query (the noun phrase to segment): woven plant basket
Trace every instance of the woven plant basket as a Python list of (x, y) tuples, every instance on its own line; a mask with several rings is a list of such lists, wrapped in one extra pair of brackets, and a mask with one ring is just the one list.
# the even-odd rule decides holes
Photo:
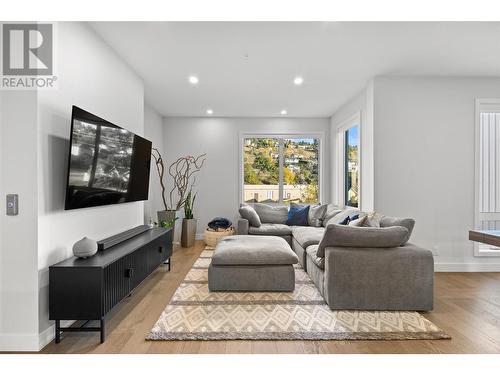
[(233, 227), (231, 227), (225, 230), (214, 231), (210, 229), (205, 229), (204, 241), (207, 247), (211, 248), (215, 248), (217, 244), (222, 238), (227, 236), (234, 235), (235, 231)]

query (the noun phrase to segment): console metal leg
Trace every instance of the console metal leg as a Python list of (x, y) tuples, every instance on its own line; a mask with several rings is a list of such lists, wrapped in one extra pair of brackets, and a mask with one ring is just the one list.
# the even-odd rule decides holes
[(105, 320), (103, 317), (100, 321), (100, 342), (103, 343), (104, 343), (105, 339)]
[(100, 339), (102, 344), (105, 339), (105, 320), (103, 317), (100, 321), (100, 327), (85, 327), (90, 320), (85, 321), (84, 323), (79, 326), (72, 325), (71, 327), (65, 327), (61, 328), (60, 324), (60, 320), (55, 320), (55, 342), (58, 343), (61, 341), (61, 332), (100, 332)]
[(168, 266), (168, 271), (172, 270), (171, 269), (171, 259), (170, 257), (163, 263)]
[(55, 320), (55, 342), (56, 344), (60, 343), (60, 337), (61, 333), (60, 328), (60, 320)]

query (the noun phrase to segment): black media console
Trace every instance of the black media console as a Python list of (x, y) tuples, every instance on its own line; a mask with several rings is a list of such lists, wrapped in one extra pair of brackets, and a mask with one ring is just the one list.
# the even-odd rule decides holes
[[(68, 331), (95, 331), (100, 332), (101, 344), (105, 339), (105, 317), (111, 309), (127, 296), (158, 267), (164, 263), (170, 268), (170, 258), (172, 254), (172, 230), (163, 228), (150, 228), (140, 233), (98, 253), (91, 257), (84, 259), (73, 257), (49, 267), (49, 320), (55, 320), (55, 337), (56, 343), (60, 342), (61, 332)], [(86, 321), (81, 327), (60, 328), (60, 320), (69, 320)], [(100, 320), (100, 327), (88, 327), (84, 326), (91, 320)]]

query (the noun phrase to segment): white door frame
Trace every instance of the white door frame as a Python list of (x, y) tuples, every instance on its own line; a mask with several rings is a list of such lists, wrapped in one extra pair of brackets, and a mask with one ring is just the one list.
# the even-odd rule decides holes
[[(480, 182), (480, 132), (480, 116), (481, 112), (496, 112), (500, 113), (500, 98), (493, 99), (483, 98), (475, 100), (475, 142), (474, 146), (475, 152), (475, 166), (474, 211), (474, 229), (478, 229), (481, 221), (482, 216), (490, 215), (494, 219), (500, 218), (500, 214), (492, 213), (494, 214), (480, 213), (480, 194), (479, 190)], [(473, 242), (474, 252), (474, 257), (500, 257), (500, 248), (477, 242)]]
[(362, 167), (362, 159), (361, 155), (362, 151), (362, 135), (361, 112), (358, 111), (345, 120), (338, 124), (336, 128), (336, 146), (337, 144), (336, 171), (337, 184), (336, 199), (337, 204), (341, 207), (346, 206), (344, 190), (345, 180), (345, 162), (344, 158), (345, 152), (345, 131), (352, 127), (357, 125), (359, 129), (358, 131), (359, 135), (359, 145), (358, 156), (359, 160), (358, 203), (358, 208), (361, 208), (362, 200), (361, 175)]

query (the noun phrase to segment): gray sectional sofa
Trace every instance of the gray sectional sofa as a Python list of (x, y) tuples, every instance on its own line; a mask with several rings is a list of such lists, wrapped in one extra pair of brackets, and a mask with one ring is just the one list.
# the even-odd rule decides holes
[(259, 218), (239, 218), (237, 228), (237, 234), (252, 235), (280, 236), (285, 239), (297, 255), (301, 265), (308, 274), (332, 310), (341, 309), (364, 310), (399, 310), (428, 311), (433, 309), (433, 295), (434, 263), (431, 251), (419, 247), (408, 242), (414, 225), (413, 219), (382, 216), (378, 218), (377, 227), (341, 225), (348, 217), (352, 218), (358, 215), (362, 218), (369, 214), (353, 209), (341, 209), (333, 205), (327, 205), (319, 222), (310, 216), (308, 222), (317, 226), (289, 226), (285, 224), (288, 214), (288, 206), (271, 206), (257, 203), (252, 205)]

